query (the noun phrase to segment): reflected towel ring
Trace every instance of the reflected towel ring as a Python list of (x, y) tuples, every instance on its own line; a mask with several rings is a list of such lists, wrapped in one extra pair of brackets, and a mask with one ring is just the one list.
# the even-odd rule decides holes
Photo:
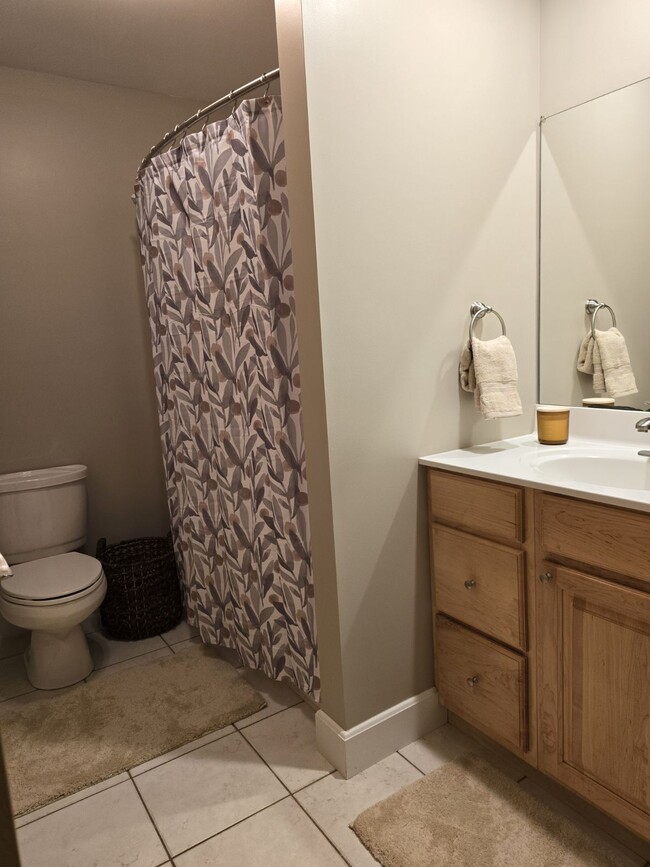
[(612, 322), (612, 327), (616, 327), (617, 325), (616, 317), (612, 307), (605, 303), (600, 302), (594, 299), (589, 299), (585, 304), (586, 312), (591, 315), (591, 330), (592, 336), (595, 336), (597, 314), (603, 309), (608, 310), (611, 316)]
[(502, 328), (502, 336), (506, 336), (506, 326), (503, 317), (493, 308), (484, 304), (481, 302), (476, 301), (471, 304), (470, 311), (472, 315), (469, 328), (469, 334), (470, 344), (474, 336), (473, 332), (474, 326), (477, 320), (482, 318), (488, 313), (492, 313), (498, 318)]

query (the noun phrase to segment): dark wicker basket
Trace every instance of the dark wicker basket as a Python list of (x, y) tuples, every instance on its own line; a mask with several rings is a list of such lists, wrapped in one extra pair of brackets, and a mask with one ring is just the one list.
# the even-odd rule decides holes
[(125, 640), (137, 640), (153, 636), (171, 629), (179, 623), (182, 617), (182, 600), (171, 536), (166, 538), (150, 537), (125, 541), (112, 545), (106, 545), (106, 539), (99, 539), (96, 556), (101, 561), (107, 580), (107, 594), (100, 608), (102, 625), (108, 637)]

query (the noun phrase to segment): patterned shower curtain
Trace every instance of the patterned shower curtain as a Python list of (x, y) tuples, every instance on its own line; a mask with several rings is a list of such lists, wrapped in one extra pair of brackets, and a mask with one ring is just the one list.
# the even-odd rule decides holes
[(180, 147), (157, 156), (147, 168), (135, 196), (151, 331), (164, 463), (173, 537), (184, 588), (188, 621), (199, 628), (202, 641), (236, 649), (247, 666), (261, 669), (273, 678), (291, 681), (306, 693), (318, 698), (319, 684), (296, 328), (282, 118), (278, 97), (244, 101), (231, 116), (185, 138)]

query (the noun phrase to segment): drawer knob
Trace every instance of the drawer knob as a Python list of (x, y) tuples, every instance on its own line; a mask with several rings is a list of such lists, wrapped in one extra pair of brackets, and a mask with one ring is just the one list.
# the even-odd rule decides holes
[(476, 581), (473, 579), (469, 579), (464, 581), (464, 585), (468, 590), (473, 588), (476, 587)]
[(547, 572), (540, 574), (539, 577), (540, 582), (545, 584), (548, 583), (552, 581), (553, 577), (552, 573), (548, 572)]
[(479, 681), (479, 677), (478, 675), (474, 675), (474, 676), (467, 678), (467, 682), (468, 686), (472, 688), (477, 685)]

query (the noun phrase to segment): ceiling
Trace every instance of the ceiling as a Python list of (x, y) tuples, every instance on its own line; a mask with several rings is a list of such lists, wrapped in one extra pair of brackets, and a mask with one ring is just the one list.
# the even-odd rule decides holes
[(89, 81), (150, 91), (209, 102), (278, 65), (275, 26), (274, 0), (1, 0), (0, 64), (18, 68), (61, 75)]

